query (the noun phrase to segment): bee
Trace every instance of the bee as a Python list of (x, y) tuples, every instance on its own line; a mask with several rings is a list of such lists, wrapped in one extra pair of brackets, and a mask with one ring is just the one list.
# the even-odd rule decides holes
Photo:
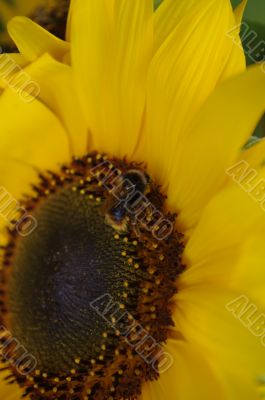
[(149, 187), (149, 180), (145, 173), (137, 169), (130, 169), (120, 176), (118, 184), (110, 196), (105, 213), (105, 217), (107, 224), (111, 226), (116, 230), (121, 232), (127, 230), (127, 226), (130, 219), (130, 216), (127, 210), (128, 206), (133, 202), (137, 201), (137, 198), (148, 193)]

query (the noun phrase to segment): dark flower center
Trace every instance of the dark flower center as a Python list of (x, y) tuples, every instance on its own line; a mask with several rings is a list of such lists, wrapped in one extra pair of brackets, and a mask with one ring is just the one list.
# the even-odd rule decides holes
[[(124, 301), (124, 282), (128, 281), (132, 287), (132, 297), (128, 296), (128, 308), (136, 308), (137, 291), (140, 279), (122, 254), (128, 246), (122, 241), (114, 238), (113, 229), (105, 224), (104, 217), (100, 212), (100, 206), (70, 189), (64, 189), (50, 197), (38, 207), (34, 215), (39, 225), (31, 235), (19, 241), (13, 264), (13, 270), (9, 288), (9, 302), (12, 313), (12, 331), (15, 337), (19, 337), (28, 351), (37, 357), (39, 368), (53, 373), (66, 372), (75, 367), (75, 359), (82, 358), (89, 360), (100, 355), (103, 342), (102, 334), (108, 330), (108, 323), (89, 305), (92, 301), (107, 293), (111, 295), (115, 301)], [(112, 351), (116, 346), (119, 338), (115, 337), (112, 344)]]
[[(21, 220), (20, 229), (9, 230), (10, 239), (9, 244), (3, 248), (3, 261), (2, 284), (0, 288), (0, 303), (2, 307), (2, 325), (6, 330), (0, 338), (3, 350), (3, 360), (12, 372), (10, 379), (15, 378), (32, 399), (133, 399), (140, 395), (143, 381), (158, 378), (163, 349), (162, 345), (170, 335), (172, 325), (171, 312), (171, 300), (176, 291), (176, 277), (184, 270), (181, 264), (182, 236), (173, 229), (174, 216), (165, 213), (163, 195), (141, 166), (116, 159), (107, 162), (106, 157), (93, 153), (62, 167), (60, 173), (46, 172), (40, 175), (39, 185), (34, 186), (36, 195), (25, 200), (24, 206), (37, 222), (36, 229), (26, 235)], [(37, 362), (32, 370), (29, 355)], [(28, 356), (23, 358), (23, 349)]]

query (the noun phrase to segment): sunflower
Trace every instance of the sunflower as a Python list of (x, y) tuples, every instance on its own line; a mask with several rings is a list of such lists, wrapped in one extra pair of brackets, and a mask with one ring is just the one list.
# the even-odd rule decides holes
[(67, 14), (69, 6), (70, 0), (11, 0), (13, 1), (5, 0), (0, 0), (0, 17), (1, 15), (0, 24), (1, 27), (0, 32), (0, 44), (5, 51), (14, 49), (14, 43), (10, 38), (6, 30), (7, 23), (13, 16), (20, 15), (24, 15), (29, 17), (45, 28), (59, 37), (64, 38), (66, 25)]
[[(60, 40), (26, 17), (14, 17), (7, 27), (21, 54), (8, 55), (10, 63), (21, 69), (1, 74), (1, 216), (1, 286), (0, 291), (3, 376), (9, 385), (1, 383), (1, 395), (6, 399), (19, 399), (21, 395), (33, 399), (143, 399), (206, 400), (259, 399), (258, 382), (265, 370), (264, 346), (259, 338), (263, 322), (255, 323), (252, 334), (240, 318), (244, 305), (254, 307), (257, 318), (263, 313), (265, 215), (260, 203), (264, 196), (264, 140), (247, 149), (244, 147), (265, 109), (265, 75), (259, 65), (246, 70), (238, 29), (246, 3), (242, 2), (234, 13), (228, 0), (165, 0), (154, 13), (152, 0), (73, 0), (70, 7), (66, 41)], [(242, 189), (242, 182), (249, 171), (257, 171), (258, 186)], [(31, 85), (19, 85), (22, 70), (30, 79)], [(5, 54), (0, 57), (0, 66), (4, 68)], [(242, 164), (250, 167), (243, 175)], [(241, 185), (234, 182), (239, 176)]]

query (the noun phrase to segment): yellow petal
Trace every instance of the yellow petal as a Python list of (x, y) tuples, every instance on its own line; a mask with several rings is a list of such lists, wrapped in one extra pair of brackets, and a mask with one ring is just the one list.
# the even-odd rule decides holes
[[(28, 194), (32, 193), (31, 184), (36, 182), (37, 178), (39, 172), (46, 169), (57, 170), (60, 164), (68, 161), (70, 157), (69, 144), (66, 134), (57, 118), (42, 104), (38, 101), (32, 98), (30, 102), (28, 96), (25, 98), (22, 92), (17, 90), (6, 89), (0, 98), (1, 119), (0, 138), (0, 187), (12, 201), (12, 205), (15, 204), (20, 208), (20, 202), (23, 194)], [(1, 214), (0, 219), (0, 237), (1, 243), (5, 243), (6, 237), (4, 229), (8, 224), (8, 219)]]
[(88, 144), (91, 142), (86, 124), (85, 119), (82, 113), (74, 83), (72, 68), (55, 60), (48, 54), (44, 54), (35, 62), (26, 68), (25, 70), (29, 75), (41, 88), (39, 98), (48, 108), (52, 110), (61, 121), (64, 126), (69, 138), (70, 145), (72, 151), (72, 155), (84, 155), (88, 150)]
[(184, 262), (186, 265), (186, 269), (184, 273), (179, 277), (178, 284), (178, 288), (185, 288), (200, 283), (222, 285), (220, 284), (226, 285), (231, 280), (236, 266), (240, 259), (242, 252), (242, 244), (236, 246), (222, 250), (211, 255), (202, 260), (193, 263), (189, 260), (187, 255), (185, 255), (186, 258)]
[(237, 42), (237, 44), (233, 42), (233, 49), (230, 56), (227, 66), (223, 72), (221, 76), (220, 81), (223, 81), (231, 77), (231, 76), (239, 74), (243, 72), (246, 68), (246, 58), (244, 54), (242, 44), (241, 42)]
[(25, 102), (20, 92), (16, 93), (10, 89), (7, 89), (0, 98), (1, 119), (0, 138), (0, 150), (1, 164), (6, 162), (6, 160), (15, 162), (10, 170), (4, 174), (0, 173), (0, 184), (6, 186), (9, 191), (16, 197), (29, 187), (30, 181), (25, 182), (20, 180), (21, 174), (18, 173), (21, 164), (27, 165), (37, 172), (40, 169), (57, 169), (60, 163), (68, 162), (69, 158), (69, 145), (66, 134), (57, 118), (45, 106), (35, 99), (30, 102)]
[(228, 34), (230, 39), (232, 43), (232, 50), (227, 63), (227, 65), (222, 74), (220, 78), (220, 82), (224, 81), (232, 76), (242, 73), (246, 68), (246, 57), (244, 53), (243, 46), (237, 30), (230, 33)]
[[(15, 212), (16, 209), (21, 209), (22, 194), (34, 194), (30, 185), (37, 182), (38, 170), (26, 162), (12, 160), (1, 157), (0, 164), (0, 206), (1, 210), (0, 215), (0, 244), (2, 245), (7, 244), (9, 237), (7, 234), (7, 227), (11, 229), (17, 228), (14, 224), (10, 224), (10, 215)], [(10, 202), (11, 206), (8, 206)]]
[(218, 87), (205, 103), (192, 122), (179, 147), (175, 164), (170, 175), (169, 198), (169, 203), (171, 207), (179, 212), (179, 221), (186, 229), (191, 228), (197, 223), (202, 210), (210, 199), (220, 188), (226, 180), (226, 169), (234, 164), (241, 149), (253, 131), (265, 109), (265, 75), (258, 66), (249, 68), (245, 73), (228, 80)]
[(235, 14), (235, 20), (238, 25), (241, 25), (243, 17), (248, 0), (242, 0), (240, 4), (236, 7), (234, 14)]
[(26, 66), (28, 62), (25, 58), (25, 57), (18, 53), (5, 53), (0, 55), (0, 88), (2, 89), (6, 88), (9, 84), (9, 82), (13, 79), (15, 75), (22, 71), (22, 68)]
[(227, 32), (234, 27), (235, 21), (230, 2), (226, 0), (183, 0), (179, 1), (171, 0), (165, 0), (156, 12), (155, 39), (155, 45), (156, 53), (153, 58), (148, 76), (147, 93), (147, 98), (144, 145), (139, 148), (137, 159), (147, 160), (152, 174), (166, 187), (168, 180), (168, 175), (175, 161), (177, 149), (180, 145), (179, 139), (185, 134), (185, 129), (199, 108), (219, 82), (228, 62), (233, 46), (232, 40), (228, 37)]
[(173, 365), (165, 372), (161, 373), (160, 378), (156, 381), (145, 384), (143, 388), (142, 400), (159, 400), (163, 399), (174, 400), (190, 400), (194, 399), (199, 400), (224, 400), (222, 388), (213, 371), (208, 364), (203, 358), (201, 354), (191, 345), (173, 340), (169, 340), (164, 348), (173, 358)]
[(218, 376), (222, 382), (222, 386), (225, 393), (225, 400), (233, 400), (237, 399), (244, 400), (260, 400), (258, 389), (254, 383), (253, 385), (253, 380), (248, 375), (241, 372), (237, 374), (236, 372), (232, 374), (227, 371), (227, 368), (223, 368), (218, 370)]
[(240, 32), (241, 24), (244, 12), (248, 0), (243, 0), (237, 7), (234, 13), (235, 21), (234, 26), (227, 33), (228, 37), (230, 38), (233, 43), (232, 51), (226, 68), (222, 75), (221, 80), (224, 80), (228, 78), (233, 75), (243, 72), (246, 67), (246, 59), (240, 37)]
[(8, 31), (12, 39), (13, 39), (22, 55), (29, 61), (32, 62), (41, 55), (46, 52), (50, 53), (53, 57), (59, 59), (57, 60), (62, 60), (65, 55), (69, 50), (69, 44), (65, 42), (53, 35), (37, 24), (32, 21), (28, 18), (24, 17), (15, 17), (8, 23)]
[[(256, 378), (264, 371), (265, 347), (262, 343), (261, 338), (252, 333), (233, 312), (232, 303), (242, 297), (242, 292), (231, 291), (212, 285), (195, 285), (178, 292), (176, 299), (177, 308), (174, 313), (174, 320), (177, 328), (188, 342), (199, 348), (202, 353), (216, 366), (216, 369), (220, 369), (232, 374), (243, 374), (249, 376), (255, 386)], [(243, 306), (248, 303), (242, 303)]]
[(247, 241), (242, 249), (240, 258), (234, 266), (232, 275), (229, 282), (233, 287), (239, 288), (249, 295), (255, 300), (256, 300), (265, 307), (265, 277), (264, 270), (265, 250), (264, 246), (265, 234), (259, 236), (258, 235), (254, 235)]
[(97, 149), (107, 151), (117, 155), (123, 155), (132, 153), (138, 139), (145, 102), (145, 84), (148, 67), (151, 55), (153, 18), (153, 0), (137, 0), (133, 1), (121, 0), (93, 0), (87, 1), (75, 0), (72, 10), (71, 21), (71, 32), (70, 37), (72, 48), (72, 62), (79, 92), (81, 97), (83, 107), (87, 117), (87, 122), (91, 129), (93, 135), (94, 145)]
[(265, 197), (265, 190), (259, 191), (259, 182), (265, 182), (265, 170), (264, 168), (256, 172), (257, 176), (253, 181), (255, 170), (251, 175), (247, 168), (243, 175), (245, 177), (240, 184), (232, 181), (231, 185), (214, 197), (206, 207), (201, 216), (201, 218), (190, 239), (185, 249), (185, 255), (190, 265), (201, 262), (219, 253), (221, 254), (228, 249), (233, 248), (243, 242), (249, 235), (262, 230), (265, 223), (265, 214), (262, 204)]
[[(0, 381), (0, 389), (1, 397), (5, 400), (21, 400), (22, 395), (23, 393), (16, 383), (15, 383), (11, 385), (6, 383), (7, 382), (2, 381), (1, 383)], [(0, 378), (1, 380), (1, 376), (0, 374)]]

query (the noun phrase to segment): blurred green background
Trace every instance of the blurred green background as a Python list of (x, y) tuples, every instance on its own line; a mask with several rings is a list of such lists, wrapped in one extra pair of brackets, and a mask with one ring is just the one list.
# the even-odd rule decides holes
[[(261, 24), (265, 24), (265, 0), (248, 0), (248, 3), (246, 11), (245, 18), (248, 19), (252, 20), (256, 22), (260, 22)], [(232, 2), (233, 6), (237, 6), (240, 2), (240, 0), (232, 0)]]
[[(244, 21), (249, 25), (249, 31), (255, 31), (258, 35), (257, 39), (253, 43), (253, 47), (259, 42), (264, 41), (265, 46), (265, 0), (248, 0), (248, 3), (244, 17)], [(265, 117), (264, 115), (254, 133), (255, 136), (261, 137), (265, 137)], [(248, 56), (248, 52), (245, 44), (244, 44), (247, 60), (247, 62), (249, 65), (253, 63), (253, 58)], [(232, 0), (233, 6), (237, 6), (240, 2), (240, 0)], [(263, 59), (259, 60), (265, 62), (265, 51), (263, 54)]]

